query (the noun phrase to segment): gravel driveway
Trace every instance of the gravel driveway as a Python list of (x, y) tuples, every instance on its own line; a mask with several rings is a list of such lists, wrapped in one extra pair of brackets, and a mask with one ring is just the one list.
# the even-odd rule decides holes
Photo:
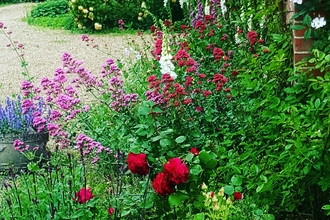
[[(47, 76), (52, 76), (55, 69), (61, 66), (61, 57), (64, 52), (68, 52), (73, 55), (76, 59), (84, 61), (84, 67), (93, 72), (99, 72), (103, 63), (107, 58), (120, 59), (123, 55), (123, 51), (130, 39), (126, 36), (120, 36), (98, 35), (94, 36), (90, 35), (101, 46), (107, 44), (111, 50), (106, 53), (87, 47), (85, 43), (81, 41), (81, 34), (72, 34), (67, 31), (61, 30), (40, 29), (36, 27), (30, 26), (22, 20), (32, 7), (31, 3), (9, 5), (5, 7), (0, 7), (0, 21), (7, 25), (8, 31), (12, 31), (12, 39), (16, 40), (24, 45), (24, 50), (25, 58), (28, 63), (29, 74), (35, 77), (35, 82), (39, 83), (41, 78)], [(21, 74), (22, 70), (19, 59), (10, 47), (6, 47), (8, 40), (0, 33), (0, 83), (2, 83), (2, 88), (0, 91), (0, 98), (2, 101), (4, 97), (20, 91), (21, 82), (24, 78)], [(136, 36), (130, 36), (131, 39)]]

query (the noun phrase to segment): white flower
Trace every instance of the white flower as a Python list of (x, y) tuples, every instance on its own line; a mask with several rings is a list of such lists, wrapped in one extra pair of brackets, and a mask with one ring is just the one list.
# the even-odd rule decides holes
[(302, 4), (302, 1), (304, 0), (289, 0), (292, 2), (298, 4)]
[(207, 4), (204, 8), (204, 14), (206, 15), (210, 15), (210, 6), (208, 5)]
[(183, 10), (184, 4), (185, 3), (187, 3), (187, 0), (179, 0), (180, 5)]
[(167, 5), (168, 0), (164, 0), (164, 7), (168, 6)]
[(220, 2), (222, 14), (223, 17), (224, 15), (227, 11), (227, 7), (225, 5), (225, 0), (221, 0)]
[(161, 57), (159, 61), (161, 69), (161, 73), (163, 74), (167, 74), (166, 73), (170, 75), (173, 79), (175, 79), (177, 78), (177, 74), (174, 71), (175, 68), (172, 62), (171, 63), (172, 56), (169, 54), (162, 56)]
[(141, 9), (142, 8), (146, 9), (147, 7), (146, 6), (146, 2), (144, 0), (141, 5)]
[(324, 17), (317, 17), (313, 19), (311, 23), (311, 27), (317, 29), (322, 27), (326, 25), (326, 21), (325, 21)]

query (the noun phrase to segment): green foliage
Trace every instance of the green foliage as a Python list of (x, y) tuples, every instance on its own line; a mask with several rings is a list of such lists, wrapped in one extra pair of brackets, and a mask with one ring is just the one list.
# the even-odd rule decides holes
[(52, 18), (58, 16), (58, 15), (67, 14), (69, 11), (68, 5), (66, 0), (56, 0), (52, 1), (47, 1), (42, 3), (36, 4), (38, 5), (31, 10), (31, 15), (29, 15), (33, 18), (42, 17), (50, 17)]
[(72, 15), (70, 14), (65, 14), (63, 15), (59, 15), (55, 17), (40, 17), (34, 18), (30, 16), (28, 16), (27, 20), (28, 24), (45, 28), (58, 29), (73, 30), (75, 29)]
[[(99, 0), (95, 1), (85, 0), (71, 0), (69, 2), (70, 10), (73, 15), (78, 28), (83, 29), (96, 30), (117, 28), (119, 26), (118, 21), (123, 20), (125, 24), (123, 29), (148, 29), (150, 25), (154, 23), (153, 19), (144, 8), (141, 8), (142, 1), (138, 0), (130, 1), (117, 1)], [(151, 1), (145, 1), (147, 7), (149, 11), (159, 18), (164, 18), (168, 16), (164, 7), (159, 7), (159, 5), (163, 5), (163, 0), (153, 0)], [(178, 9), (179, 5), (178, 4), (174, 4), (173, 8)]]

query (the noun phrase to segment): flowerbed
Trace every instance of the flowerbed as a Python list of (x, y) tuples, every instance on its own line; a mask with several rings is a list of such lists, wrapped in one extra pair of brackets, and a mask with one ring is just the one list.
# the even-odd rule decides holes
[[(67, 53), (62, 55), (63, 66), (55, 70), (53, 78), (43, 78), (39, 86), (33, 82), (25, 91), (29, 98), (42, 96), (52, 110), (46, 127), (54, 141), (55, 151), (46, 153), (47, 165), (40, 168), (37, 163), (29, 163), (28, 172), (18, 176), (9, 168), (9, 176), (14, 183), (3, 182), (6, 190), (2, 203), (6, 210), (3, 215), (6, 220), (12, 216), (58, 219), (69, 218), (92, 219), (265, 219), (284, 218), (305, 211), (311, 219), (325, 219), (325, 214), (321, 208), (329, 202), (329, 183), (326, 168), (329, 164), (328, 135), (328, 73), (322, 78), (312, 79), (304, 74), (296, 74), (291, 67), (290, 38), (278, 34), (281, 27), (271, 19), (254, 14), (260, 8), (242, 8), (235, 2), (226, 3), (213, 1), (203, 4), (199, 2), (197, 11), (192, 14), (188, 23), (178, 26), (167, 20), (156, 23), (149, 28), (154, 41), (154, 48), (139, 48), (132, 42), (126, 53), (134, 52), (134, 60), (106, 60), (99, 73), (92, 73), (83, 67), (83, 63)], [(82, 41), (96, 49), (103, 49), (92, 39), (83, 34)], [(81, 97), (81, 90), (89, 92), (93, 98), (86, 104)], [(276, 7), (268, 7), (263, 16), (276, 12)], [(240, 13), (250, 13), (252, 18), (242, 18)], [(144, 39), (144, 34), (138, 31), (138, 36)], [(0, 29), (5, 30), (1, 22)], [(18, 45), (12, 44), (16, 50)]]

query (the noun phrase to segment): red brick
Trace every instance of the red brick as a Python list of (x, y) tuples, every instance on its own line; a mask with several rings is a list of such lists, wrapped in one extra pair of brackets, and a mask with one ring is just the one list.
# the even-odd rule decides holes
[(312, 56), (312, 54), (294, 54), (294, 63), (296, 63), (302, 60), (307, 57), (311, 58)]
[(310, 51), (311, 48), (313, 44), (314, 40), (312, 39), (306, 39), (298, 38), (294, 38), (293, 41), (294, 51)]

